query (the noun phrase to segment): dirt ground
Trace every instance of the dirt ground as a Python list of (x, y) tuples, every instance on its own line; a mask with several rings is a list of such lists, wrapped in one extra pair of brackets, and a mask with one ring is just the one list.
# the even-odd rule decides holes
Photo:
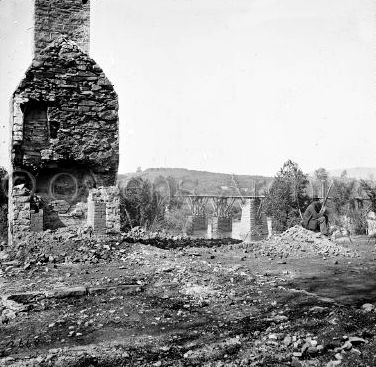
[[(345, 241), (343, 245), (346, 250), (354, 250), (357, 254), (350, 256), (303, 253), (281, 254), (259, 252), (262, 245), (203, 240), (190, 247), (162, 246), (154, 241), (129, 242), (125, 237), (111, 241), (101, 240), (93, 248), (83, 248), (81, 257), (73, 255), (67, 238), (58, 250), (64, 257), (44, 253), (44, 262), (40, 257), (17, 260), (3, 253), (0, 262), (0, 292), (2, 299), (0, 306), (0, 366), (261, 366), (376, 366), (376, 311), (376, 253), (374, 244), (361, 237), (354, 238), (352, 244)], [(92, 261), (96, 250), (99, 255)]]

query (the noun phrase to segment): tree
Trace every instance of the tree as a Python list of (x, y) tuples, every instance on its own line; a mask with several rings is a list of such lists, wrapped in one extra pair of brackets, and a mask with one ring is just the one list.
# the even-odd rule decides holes
[(353, 179), (347, 179), (344, 177), (340, 179), (334, 179), (331, 193), (334, 214), (341, 215), (347, 215), (350, 210), (355, 210), (355, 202), (354, 191), (356, 187), (356, 181)]
[(372, 184), (372, 183), (365, 180), (361, 180), (360, 182), (360, 186), (362, 190), (370, 201), (370, 205), (369, 210), (370, 210), (376, 213), (376, 188), (375, 184)]
[(347, 170), (343, 170), (341, 173), (340, 177), (343, 178), (343, 179), (348, 177), (348, 175)]
[(308, 181), (307, 177), (295, 162), (288, 160), (276, 175), (266, 195), (264, 206), (266, 214), (273, 218), (273, 227), (278, 231), (283, 231), (292, 226), (300, 223), (302, 211), (309, 205), (309, 198), (306, 192)]
[(154, 226), (157, 222), (162, 220), (163, 218), (165, 207), (165, 201), (162, 196), (150, 181), (139, 177), (133, 177), (121, 191), (121, 212), (123, 225), (123, 229), (128, 229), (137, 226), (141, 226), (149, 229)]
[(356, 234), (364, 234), (366, 230), (366, 213), (360, 204), (357, 199), (359, 192), (358, 181), (354, 179), (346, 177), (345, 175), (338, 179), (334, 179), (331, 194), (331, 220), (336, 224), (344, 227)]

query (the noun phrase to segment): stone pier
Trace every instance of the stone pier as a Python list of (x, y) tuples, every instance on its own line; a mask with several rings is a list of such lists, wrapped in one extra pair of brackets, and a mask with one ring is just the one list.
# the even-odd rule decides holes
[(262, 210), (262, 199), (257, 197), (255, 198), (246, 198), (242, 206), (242, 212), (241, 219), (240, 223), (237, 223), (237, 228), (236, 230), (238, 238), (244, 241), (250, 242), (251, 241), (256, 241), (264, 239), (268, 237), (268, 230), (267, 219), (265, 215)]
[(198, 231), (206, 231), (207, 229), (207, 220), (206, 216), (202, 214), (203, 215), (191, 215), (187, 217), (187, 220), (185, 226), (184, 232), (189, 235), (191, 235)]
[(231, 237), (232, 227), (232, 217), (221, 217), (213, 216), (211, 219), (211, 234), (212, 238), (214, 238)]

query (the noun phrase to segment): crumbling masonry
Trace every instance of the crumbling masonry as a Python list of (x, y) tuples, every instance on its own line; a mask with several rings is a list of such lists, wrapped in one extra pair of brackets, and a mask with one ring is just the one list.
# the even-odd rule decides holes
[[(10, 182), (9, 239), (21, 238), (26, 232), (52, 229), (68, 225), (81, 225), (87, 221), (95, 227), (97, 222), (93, 218), (104, 212), (104, 218), (95, 229), (103, 231), (108, 229), (117, 230), (120, 226), (120, 217), (118, 208), (111, 207), (107, 198), (113, 198), (118, 166), (118, 99), (113, 87), (102, 70), (89, 56), (90, 2), (83, 0), (35, 0), (34, 51), (34, 58), (24, 78), (14, 93), (12, 103), (12, 137), (11, 141), (12, 173)], [(90, 209), (92, 217), (87, 218), (87, 200), (90, 191)], [(26, 189), (30, 192), (29, 199), (25, 198)], [(29, 201), (34, 201), (34, 210), (29, 205)], [(119, 200), (114, 200), (116, 206)]]

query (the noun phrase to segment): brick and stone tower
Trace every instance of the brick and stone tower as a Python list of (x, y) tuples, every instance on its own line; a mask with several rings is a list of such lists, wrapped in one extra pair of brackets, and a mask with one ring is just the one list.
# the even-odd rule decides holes
[[(23, 79), (14, 93), (12, 101), (12, 129), (11, 150), (13, 177), (10, 183), (9, 223), (10, 227), (10, 239), (19, 238), (31, 230), (32, 214), (39, 213), (37, 229), (41, 227), (39, 209), (44, 210), (42, 228), (49, 229), (86, 222), (87, 200), (90, 188), (107, 187), (115, 185), (118, 166), (118, 99), (113, 87), (100, 67), (89, 56), (90, 4), (88, 0), (35, 0), (34, 58)], [(20, 187), (16, 189), (17, 195), (13, 195), (14, 187), (24, 182), (26, 191), (30, 192), (30, 206), (22, 204), (26, 211), (28, 207), (33, 208), (29, 214), (24, 212), (19, 203), (25, 203), (26, 198), (20, 198)]]

